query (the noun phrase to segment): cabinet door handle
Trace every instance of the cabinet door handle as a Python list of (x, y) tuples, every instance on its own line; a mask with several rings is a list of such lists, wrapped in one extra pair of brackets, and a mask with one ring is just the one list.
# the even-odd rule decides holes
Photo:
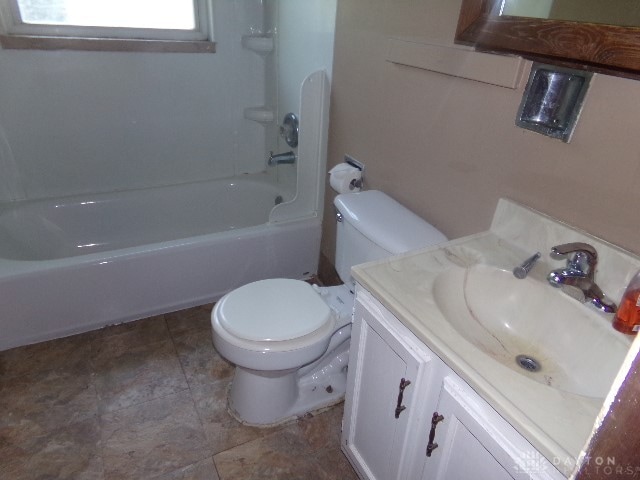
[(437, 411), (433, 413), (430, 432), (429, 437), (429, 441), (426, 450), (426, 457), (430, 457), (432, 453), (438, 446), (438, 444), (434, 442), (437, 424), (444, 420), (444, 416), (437, 413)]
[(411, 381), (402, 378), (400, 382), (399, 388), (399, 392), (397, 400), (397, 405), (395, 411), (395, 418), (398, 419), (402, 411), (406, 409), (406, 406), (402, 405), (404, 389), (411, 384)]

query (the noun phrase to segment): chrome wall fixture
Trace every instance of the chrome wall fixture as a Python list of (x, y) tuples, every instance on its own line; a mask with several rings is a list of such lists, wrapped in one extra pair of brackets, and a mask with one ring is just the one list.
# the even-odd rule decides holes
[(284, 116), (283, 123), (280, 127), (280, 134), (284, 139), (288, 146), (294, 148), (298, 146), (299, 125), (299, 121), (297, 117), (294, 113), (289, 113)]
[(531, 72), (516, 119), (516, 125), (569, 143), (576, 125), (592, 75), (590, 72), (575, 70), (549, 65), (534, 63)]

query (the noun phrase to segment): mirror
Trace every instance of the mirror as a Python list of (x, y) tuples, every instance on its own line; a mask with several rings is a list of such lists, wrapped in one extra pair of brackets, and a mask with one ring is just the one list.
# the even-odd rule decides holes
[[(640, 6), (638, 0), (613, 0), (605, 2), (597, 0), (463, 0), (455, 39), (457, 43), (474, 46), (478, 50), (518, 54), (529, 59), (620, 76), (640, 79)], [(585, 3), (597, 5), (595, 9), (584, 8)], [(607, 6), (606, 11), (601, 8), (602, 4)]]
[(611, 0), (607, 1), (597, 0), (502, 0), (499, 15), (538, 18), (624, 26), (640, 26), (640, 2), (636, 0)]

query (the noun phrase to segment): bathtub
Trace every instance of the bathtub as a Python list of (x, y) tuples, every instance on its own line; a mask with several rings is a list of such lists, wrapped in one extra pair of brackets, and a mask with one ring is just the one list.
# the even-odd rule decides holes
[(316, 271), (320, 245), (321, 220), (317, 212), (289, 221), (269, 222), (269, 215), (274, 206), (282, 201), (283, 193), (262, 174), (229, 179), (95, 195), (16, 203), (0, 207), (0, 350), (95, 329), (109, 324), (120, 323), (214, 301), (229, 291), (248, 282), (271, 277), (305, 278)]

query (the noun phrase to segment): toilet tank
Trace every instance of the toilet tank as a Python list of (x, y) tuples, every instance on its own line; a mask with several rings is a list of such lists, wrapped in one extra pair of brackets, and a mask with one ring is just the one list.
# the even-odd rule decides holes
[(340, 194), (333, 201), (337, 210), (336, 269), (342, 281), (346, 284), (354, 283), (350, 273), (351, 266), (375, 260), (448, 241), (446, 237), (433, 226), (382, 192), (374, 190), (356, 193)]

